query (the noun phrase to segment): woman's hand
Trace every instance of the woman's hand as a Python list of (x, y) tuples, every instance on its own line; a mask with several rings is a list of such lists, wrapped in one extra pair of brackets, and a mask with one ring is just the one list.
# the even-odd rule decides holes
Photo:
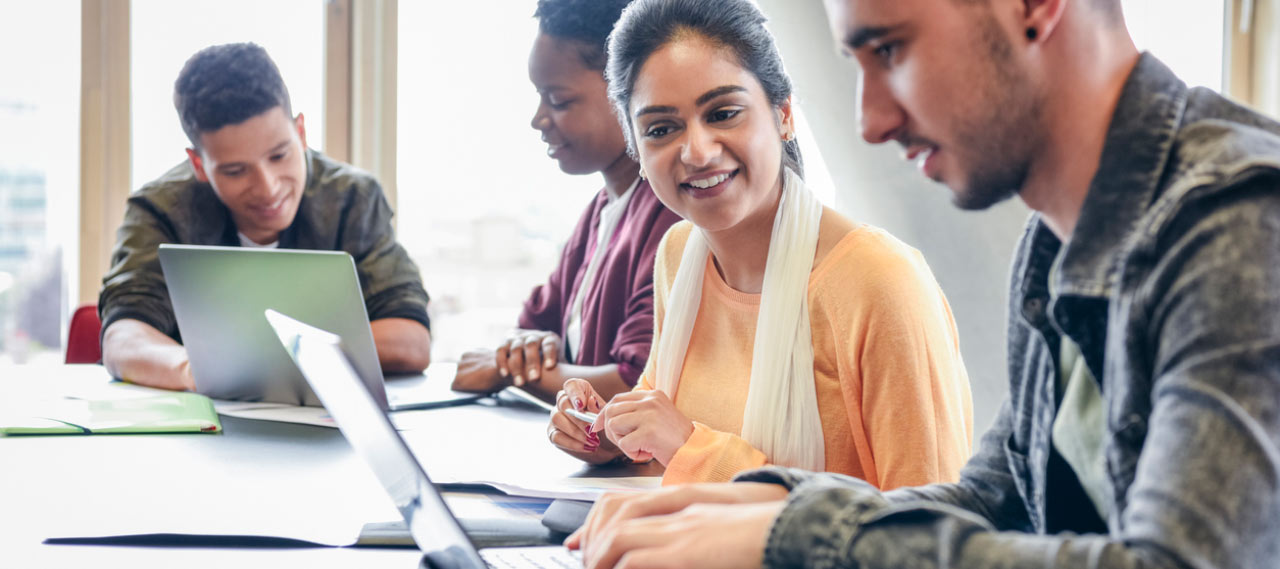
[(557, 409), (552, 415), (548, 430), (548, 437), (552, 444), (569, 454), (590, 464), (601, 464), (609, 462), (622, 455), (621, 451), (608, 440), (603, 440), (595, 433), (589, 431), (590, 424), (568, 415), (565, 410), (570, 408), (589, 413), (598, 413), (604, 406), (604, 402), (596, 393), (590, 383), (582, 379), (573, 378), (565, 381), (564, 388), (558, 393), (556, 405)]
[(468, 351), (463, 354), (458, 362), (455, 377), (451, 386), (452, 390), (479, 393), (490, 393), (499, 391), (510, 385), (510, 381), (499, 375), (495, 360), (494, 352), (486, 349)]
[(654, 516), (666, 516), (680, 511), (694, 504), (738, 504), (768, 502), (786, 499), (788, 492), (783, 486), (764, 483), (703, 483), (668, 487), (641, 493), (611, 493), (603, 495), (592, 508), (582, 527), (567, 538), (564, 543), (570, 549), (584, 549), (614, 533), (620, 525), (635, 519)]
[(656, 458), (663, 466), (667, 466), (677, 451), (687, 441), (694, 431), (694, 424), (679, 411), (665, 393), (659, 390), (647, 391), (633, 391), (617, 395), (603, 408), (590, 431), (594, 433), (603, 431), (608, 439), (630, 458), (635, 461), (644, 461)]
[(511, 378), (512, 383), (517, 386), (541, 379), (541, 369), (554, 369), (559, 361), (561, 338), (553, 332), (538, 330), (528, 330), (520, 329), (499, 345), (495, 353), (495, 363), (502, 378)]

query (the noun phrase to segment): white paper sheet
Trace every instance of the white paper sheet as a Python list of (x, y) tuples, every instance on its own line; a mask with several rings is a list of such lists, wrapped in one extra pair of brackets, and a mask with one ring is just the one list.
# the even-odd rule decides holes
[[(310, 425), (337, 429), (337, 424), (324, 408), (299, 406), (274, 403), (251, 403), (234, 401), (214, 400), (214, 406), (219, 415), (247, 419)], [(394, 412), (390, 416), (398, 431), (408, 431), (432, 426), (430, 422), (421, 418), (419, 414), (431, 412), (430, 410), (411, 411)]]
[(332, 428), (337, 428), (336, 424), (324, 408), (299, 406), (275, 403), (249, 403), (236, 401), (214, 400), (214, 406), (218, 414), (231, 417), (289, 423), (313, 425)]
[(566, 499), (588, 501), (594, 501), (607, 492), (637, 492), (659, 488), (661, 484), (661, 476), (641, 476), (635, 477), (595, 478), (591, 477), (523, 481), (516, 483), (493, 480), (478, 480), (474, 481), (452, 480), (445, 482), (435, 481), (437, 485), (447, 486), (454, 485), (487, 485), (512, 496), (552, 499)]

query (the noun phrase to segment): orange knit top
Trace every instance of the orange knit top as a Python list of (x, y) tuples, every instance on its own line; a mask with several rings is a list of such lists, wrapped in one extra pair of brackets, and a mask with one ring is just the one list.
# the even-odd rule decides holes
[[(973, 430), (970, 389), (950, 308), (922, 256), (881, 229), (859, 224), (846, 234), (811, 271), (808, 288), (818, 406), (824, 433), (826, 470), (859, 477), (882, 489), (954, 481), (970, 455)], [(736, 473), (768, 464), (767, 457), (739, 436), (749, 387), (753, 346), (760, 295), (735, 291), (724, 280), (708, 258), (701, 300), (674, 402), (677, 408), (694, 422), (695, 431), (667, 465), (663, 485), (728, 480)], [(654, 390), (658, 336), (664, 321), (666, 304), (692, 225), (686, 221), (672, 226), (659, 246), (655, 270), (655, 322), (654, 347), (636, 390)]]

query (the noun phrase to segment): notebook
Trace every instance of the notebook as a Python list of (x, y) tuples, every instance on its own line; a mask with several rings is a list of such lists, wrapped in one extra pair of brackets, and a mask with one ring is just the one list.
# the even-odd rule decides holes
[(174, 392), (130, 398), (84, 399), (69, 397), (22, 402), (21, 407), (0, 409), (0, 436), (30, 435), (65, 435), (159, 433), (217, 433), (222, 429), (211, 400), (205, 396), (193, 393)]

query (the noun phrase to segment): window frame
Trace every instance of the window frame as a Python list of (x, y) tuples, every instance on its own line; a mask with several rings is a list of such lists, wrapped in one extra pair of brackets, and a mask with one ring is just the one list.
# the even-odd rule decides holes
[(1280, 80), (1266, 72), (1280, 66), (1280, 53), (1267, 47), (1280, 43), (1280, 0), (1228, 0), (1226, 4), (1224, 62), (1224, 77), (1225, 92), (1232, 97), (1275, 118), (1280, 118)]

